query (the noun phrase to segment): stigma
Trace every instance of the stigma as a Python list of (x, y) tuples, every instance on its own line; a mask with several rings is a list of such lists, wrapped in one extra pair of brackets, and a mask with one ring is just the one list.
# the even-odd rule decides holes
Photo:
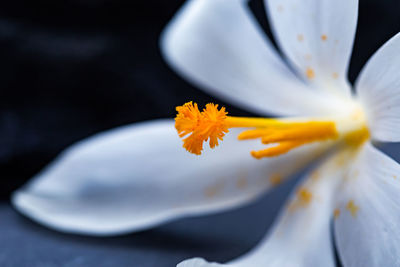
[(228, 132), (230, 128), (243, 128), (243, 132), (239, 133), (238, 140), (259, 139), (266, 148), (249, 152), (256, 159), (279, 156), (301, 146), (316, 142), (321, 142), (331, 140), (337, 140), (355, 133), (358, 133), (355, 139), (360, 139), (360, 135), (366, 135), (366, 128), (358, 117), (351, 121), (339, 118), (284, 118), (280, 119), (268, 118), (260, 118), (238, 117), (228, 116), (228, 113), (224, 107), (218, 108), (218, 105), (210, 103), (206, 105), (204, 109), (200, 111), (197, 104), (192, 102), (188, 102), (181, 106), (176, 107), (177, 115), (175, 119), (175, 127), (179, 135), (183, 140), (183, 147), (189, 152), (198, 155), (202, 153), (204, 143), (209, 142), (210, 148), (215, 148)]
[(178, 106), (176, 110), (178, 113), (175, 119), (175, 127), (178, 131), (178, 135), (182, 138), (184, 142), (183, 147), (188, 151), (199, 156), (203, 148), (203, 143), (209, 140), (209, 144), (211, 148), (218, 146), (218, 140), (222, 141), (225, 134), (229, 132), (227, 122), (226, 124), (227, 114), (224, 107), (218, 110), (218, 106), (211, 103), (206, 105), (202, 112), (200, 112), (196, 103), (188, 102), (182, 106)]

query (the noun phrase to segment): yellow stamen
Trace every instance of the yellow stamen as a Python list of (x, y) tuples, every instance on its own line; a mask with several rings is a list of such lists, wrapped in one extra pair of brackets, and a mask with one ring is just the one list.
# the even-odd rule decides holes
[(276, 146), (268, 148), (263, 150), (257, 151), (251, 151), (251, 155), (257, 159), (260, 159), (264, 157), (269, 157), (278, 156), (286, 153), (293, 149), (306, 143), (306, 142), (302, 140), (300, 141), (289, 141), (281, 142)]
[[(235, 117), (229, 116), (224, 107), (219, 109), (217, 105), (210, 103), (200, 112), (196, 103), (189, 102), (176, 108), (178, 113), (175, 119), (175, 126), (180, 137), (183, 138), (183, 147), (188, 151), (199, 156), (203, 149), (203, 143), (208, 141), (211, 148), (218, 146), (220, 140), (222, 141), (229, 128), (247, 128), (238, 137), (239, 140), (260, 139), (263, 144), (268, 144), (268, 148), (257, 151), (251, 151), (251, 155), (257, 159), (282, 155), (300, 146), (310, 143), (337, 139), (344, 136), (346, 141), (350, 142), (354, 139), (359, 139), (363, 133), (365, 137), (365, 129), (360, 133), (346, 126), (353, 134), (349, 134), (348, 130), (344, 130), (345, 134), (343, 134), (343, 126), (341, 123), (341, 135), (339, 135), (336, 122), (329, 119), (322, 119), (314, 120), (298, 118), (286, 119), (258, 118)], [(352, 123), (348, 125), (356, 125)]]
[(275, 131), (272, 129), (268, 129), (260, 128), (262, 129), (257, 129), (247, 130), (243, 132), (238, 135), (238, 140), (242, 140), (255, 139), (260, 138), (266, 135), (273, 133)]
[(367, 127), (365, 126), (355, 131), (351, 132), (345, 136), (345, 141), (347, 144), (348, 145), (356, 147), (365, 142), (370, 138), (370, 133)]
[(289, 140), (297, 140), (302, 139), (307, 140), (311, 140), (315, 139), (320, 140), (329, 139), (333, 139), (337, 138), (338, 134), (336, 130), (335, 124), (332, 122), (309, 122), (295, 128), (291, 128), (279, 131), (280, 132), (274, 132), (273, 134), (267, 135), (262, 138), (262, 142), (265, 144), (275, 143), (277, 142)]
[(230, 116), (226, 118), (226, 124), (227, 124), (229, 128), (238, 127), (244, 127), (242, 128), (249, 127), (270, 127), (274, 126), (275, 127), (280, 126), (284, 126), (284, 122), (281, 121), (276, 119), (266, 118), (258, 118), (238, 117), (232, 117)]

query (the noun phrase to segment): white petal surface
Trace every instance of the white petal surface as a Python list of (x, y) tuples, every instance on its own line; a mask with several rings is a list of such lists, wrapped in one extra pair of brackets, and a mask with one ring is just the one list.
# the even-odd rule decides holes
[(332, 99), (311, 90), (291, 72), (278, 55), (251, 13), (245, 0), (190, 0), (182, 8), (168, 26), (163, 34), (161, 42), (162, 50), (166, 59), (178, 73), (208, 92), (247, 109), (264, 114), (269, 113), (284, 115), (311, 115), (329, 113), (336, 106)]
[(340, 257), (342, 262), (345, 267), (383, 267), (400, 266), (400, 230), (399, 226), (400, 218), (400, 165), (396, 162), (376, 149), (371, 144), (367, 144), (363, 149), (343, 185), (340, 196), (341, 200), (339, 204), (340, 210), (340, 215), (335, 221), (334, 227), (335, 231), (335, 237)]
[[(35, 177), (31, 183), (14, 194), (13, 203), (16, 208), (29, 217), (50, 227), (67, 232), (101, 235), (108, 235), (146, 229), (177, 217), (214, 212), (246, 203), (267, 190), (276, 177), (284, 177), (296, 171), (299, 166), (316, 156), (317, 145), (295, 151), (287, 156), (268, 160), (256, 160), (250, 156), (250, 150), (262, 147), (258, 142), (240, 142), (236, 140), (237, 131), (231, 131), (219, 147), (212, 151), (207, 151), (200, 157), (188, 153), (182, 147), (182, 142), (178, 137), (172, 120), (164, 120), (131, 125), (106, 132), (85, 140), (69, 148), (51, 165)], [(315, 153), (301, 154), (310, 150)]]
[(363, 104), (368, 116), (371, 131), (374, 138), (380, 141), (391, 141), (396, 142), (400, 141), (400, 71), (400, 34), (398, 34), (389, 41), (372, 57), (363, 70), (357, 82), (356, 87), (359, 97)]
[[(338, 183), (341, 179), (344, 172), (344, 168), (337, 168), (337, 161), (342, 155), (336, 155), (328, 160), (319, 168), (313, 172), (306, 179), (296, 190), (292, 196), (290, 201), (270, 233), (259, 245), (258, 247), (241, 257), (222, 266), (245, 267), (263, 266), (274, 267), (334, 267), (335, 263), (333, 249), (333, 245), (330, 228), (330, 224), (334, 209), (334, 193)], [(198, 259), (185, 261), (185, 267), (197, 266)], [(213, 266), (203, 264), (204, 267)]]
[(358, 13), (358, 0), (265, 0), (272, 26), (273, 31), (281, 48), (300, 75), (320, 89), (335, 94), (340, 94), (346, 96), (350, 95), (351, 91), (347, 81), (347, 71), (354, 40)]
[(199, 258), (195, 258), (193, 259), (187, 260), (178, 264), (177, 267), (212, 267), (225, 266), (217, 263), (209, 263), (203, 259)]

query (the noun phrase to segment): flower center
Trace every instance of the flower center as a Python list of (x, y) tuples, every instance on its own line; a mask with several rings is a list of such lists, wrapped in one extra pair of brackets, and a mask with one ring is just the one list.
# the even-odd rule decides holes
[(210, 103), (200, 112), (196, 103), (189, 102), (176, 108), (178, 113), (175, 119), (175, 126), (180, 137), (183, 138), (183, 147), (188, 151), (197, 155), (200, 155), (203, 149), (203, 143), (208, 141), (211, 148), (218, 146), (218, 140), (222, 141), (226, 133), (228, 133), (230, 128), (246, 128), (238, 136), (238, 140), (260, 139), (262, 144), (267, 145), (267, 148), (256, 151), (251, 151), (251, 155), (257, 159), (282, 155), (297, 147), (311, 143), (332, 140), (344, 140), (349, 145), (357, 145), (369, 138), (369, 134), (365, 122), (365, 118), (361, 109), (357, 109), (352, 113), (350, 117), (343, 118), (339, 117), (309, 118), (284, 118), (280, 119), (266, 118), (259, 118), (237, 117), (228, 116), (224, 107), (218, 110), (218, 105)]

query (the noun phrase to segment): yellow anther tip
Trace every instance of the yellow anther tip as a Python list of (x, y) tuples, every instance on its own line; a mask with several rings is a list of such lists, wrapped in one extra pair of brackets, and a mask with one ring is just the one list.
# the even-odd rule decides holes
[(258, 151), (251, 151), (250, 153), (252, 157), (256, 158), (257, 159), (261, 159), (262, 157)]

